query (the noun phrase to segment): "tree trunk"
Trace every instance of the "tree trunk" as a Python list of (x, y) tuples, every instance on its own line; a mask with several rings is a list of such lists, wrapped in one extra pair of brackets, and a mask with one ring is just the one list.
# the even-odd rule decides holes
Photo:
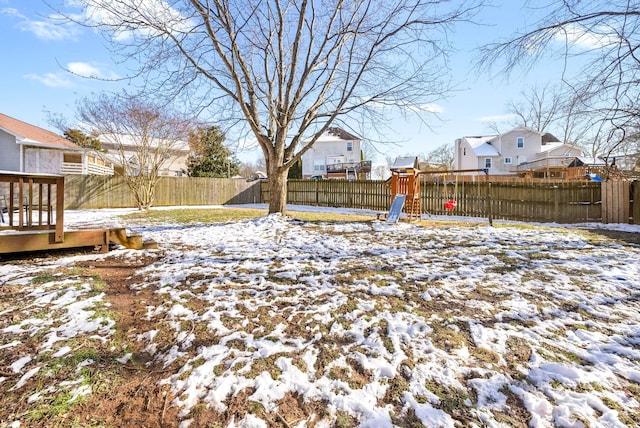
[(269, 214), (274, 213), (280, 213), (285, 214), (286, 210), (287, 196), (287, 181), (288, 169), (283, 169), (279, 170), (276, 168), (272, 168), (276, 171), (271, 171), (268, 178), (269, 182), (270, 197), (269, 208)]

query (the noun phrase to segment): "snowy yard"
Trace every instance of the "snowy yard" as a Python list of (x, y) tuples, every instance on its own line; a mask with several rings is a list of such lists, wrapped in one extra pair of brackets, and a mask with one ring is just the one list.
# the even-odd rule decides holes
[[(159, 243), (159, 249), (140, 251), (117, 249), (107, 254), (89, 254), (0, 263), (0, 390), (3, 396), (0, 426), (72, 426), (74, 408), (83, 409), (81, 419), (91, 413), (86, 404), (109, 395), (108, 385), (126, 385), (129, 371), (154, 372), (154, 383), (165, 395), (161, 421), (170, 426), (299, 427), (310, 426), (429, 426), (627, 427), (640, 425), (640, 246), (591, 231), (548, 226), (431, 223), (427, 226), (370, 222), (301, 222), (273, 215), (229, 223), (181, 226), (177, 224), (125, 224)], [(124, 326), (106, 279), (85, 274), (88, 266), (106, 261), (136, 267), (127, 282), (136, 299), (138, 324)], [(118, 223), (117, 211), (65, 213), (67, 224)], [(105, 367), (119, 377), (106, 382)], [(69, 405), (62, 413), (54, 410), (55, 403)], [(640, 234), (640, 228), (628, 226), (627, 231)], [(148, 426), (158, 426), (156, 419), (149, 418)]]

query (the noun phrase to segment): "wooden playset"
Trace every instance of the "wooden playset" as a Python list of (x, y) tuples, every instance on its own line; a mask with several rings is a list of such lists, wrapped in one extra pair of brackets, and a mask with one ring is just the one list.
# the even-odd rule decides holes
[(400, 218), (399, 213), (403, 208), (406, 215), (406, 220), (410, 222), (415, 219), (420, 220), (422, 217), (422, 209), (420, 185), (421, 183), (421, 175), (432, 174), (438, 174), (443, 176), (442, 181), (446, 199), (444, 205), (445, 211), (452, 212), (457, 208), (457, 202), (455, 198), (458, 190), (458, 178), (453, 184), (453, 193), (447, 193), (447, 189), (446, 176), (452, 174), (463, 174), (483, 172), (488, 175), (486, 170), (480, 169), (451, 170), (441, 171), (420, 171), (417, 157), (410, 158), (397, 158), (390, 170), (391, 170), (390, 186), (391, 200), (391, 209), (387, 218), (387, 222), (395, 222)]

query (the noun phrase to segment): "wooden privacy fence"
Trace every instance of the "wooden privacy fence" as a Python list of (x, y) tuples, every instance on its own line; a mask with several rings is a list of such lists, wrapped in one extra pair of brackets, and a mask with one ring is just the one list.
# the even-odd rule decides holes
[[(525, 221), (570, 223), (589, 222), (627, 223), (630, 219), (640, 225), (640, 201), (640, 181), (630, 182), (485, 182), (462, 182), (422, 181), (420, 194), (423, 214), (440, 215), (452, 214), (462, 216)], [(269, 202), (269, 190), (267, 181), (247, 182), (241, 179), (192, 178), (182, 177), (163, 177), (157, 186), (154, 206), (175, 206), (264, 203)], [(293, 204), (365, 209), (376, 211), (387, 211), (391, 203), (390, 189), (386, 182), (373, 180), (288, 180), (288, 203)], [(135, 207), (135, 202), (123, 178), (118, 176), (67, 176), (65, 180), (65, 209), (87, 209)], [(454, 199), (457, 203), (456, 209), (451, 213), (444, 208), (448, 199)]]
[[(627, 223), (629, 219), (631, 211), (631, 206), (630, 201), (636, 200), (640, 206), (640, 199), (636, 198), (630, 199), (631, 195), (631, 183), (626, 181), (609, 181), (602, 183), (602, 223)], [(636, 222), (640, 224), (640, 217), (636, 216)], [(640, 183), (637, 184), (636, 189), (640, 188)]]
[[(388, 210), (390, 203), (390, 193), (388, 187), (384, 181), (362, 180), (289, 180), (287, 183), (288, 203), (293, 204), (366, 209), (375, 210)], [(262, 201), (269, 202), (269, 191), (267, 182), (262, 182)]]
[[(570, 223), (602, 221), (602, 205), (603, 183), (593, 182), (459, 182), (457, 186), (453, 183), (424, 181), (421, 185), (422, 210), (424, 214), (439, 215), (453, 215), (524, 221)], [(288, 204), (294, 204), (366, 209), (378, 211), (387, 211), (391, 203), (390, 189), (385, 182), (378, 181), (314, 180), (288, 180)], [(629, 222), (629, 213), (625, 218), (624, 209), (628, 213), (632, 212), (636, 223), (640, 224), (640, 203), (633, 206), (633, 199), (640, 200), (640, 182), (627, 183), (627, 193), (635, 192), (635, 198), (619, 199), (611, 204), (612, 209), (624, 212), (615, 221), (623, 223)], [(261, 187), (262, 202), (269, 202), (268, 182), (262, 182)], [(445, 202), (453, 198), (457, 203), (456, 209), (452, 212), (445, 210)]]
[[(156, 188), (153, 206), (179, 206), (202, 205), (237, 204), (260, 203), (260, 187), (259, 182), (247, 182), (243, 179), (194, 178), (188, 177), (162, 177)], [(65, 180), (65, 209), (91, 209), (136, 207), (134, 198), (123, 177), (119, 176), (67, 176)]]

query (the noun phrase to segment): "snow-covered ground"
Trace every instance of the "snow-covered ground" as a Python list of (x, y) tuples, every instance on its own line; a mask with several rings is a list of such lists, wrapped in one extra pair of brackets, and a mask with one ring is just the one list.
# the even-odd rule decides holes
[[(369, 222), (306, 223), (274, 215), (238, 222), (184, 226), (124, 224), (159, 242), (160, 249), (141, 252), (119, 249), (105, 255), (75, 256), (40, 263), (0, 264), (1, 289), (28, 285), (51, 269), (91, 258), (154, 256), (158, 261), (140, 270), (135, 290), (150, 290), (164, 297), (161, 304), (147, 306), (146, 320), (156, 327), (136, 335), (156, 361), (175, 369), (161, 381), (170, 387), (186, 427), (195, 406), (202, 404), (222, 412), (227, 408), (230, 397), (249, 391), (247, 403), (260, 403), (260, 411), (241, 414), (229, 426), (268, 426), (261, 414), (277, 414), (281, 400), (290, 395), (321, 403), (325, 412), (286, 422), (291, 426), (331, 426), (343, 417), (362, 426), (383, 427), (414, 419), (427, 427), (480, 426), (509, 426), (524, 422), (534, 427), (626, 427), (640, 424), (640, 247), (570, 226), (513, 224), (425, 227), (403, 223)], [(0, 307), (0, 350), (19, 347), (21, 334), (41, 335), (42, 344), (1, 369), (17, 376), (0, 376), (0, 390), (19, 390), (43, 367), (39, 356), (46, 352), (61, 356), (70, 351), (69, 339), (82, 335), (109, 342), (116, 326), (95, 314), (105, 294), (86, 291), (90, 288), (56, 276), (31, 287), (22, 307)], [(123, 225), (117, 216), (125, 210), (65, 212), (65, 223), (71, 225)], [(92, 392), (72, 383), (58, 388), (79, 395)], [(613, 228), (640, 234), (639, 226), (608, 225)], [(131, 356), (122, 350), (123, 364)]]

